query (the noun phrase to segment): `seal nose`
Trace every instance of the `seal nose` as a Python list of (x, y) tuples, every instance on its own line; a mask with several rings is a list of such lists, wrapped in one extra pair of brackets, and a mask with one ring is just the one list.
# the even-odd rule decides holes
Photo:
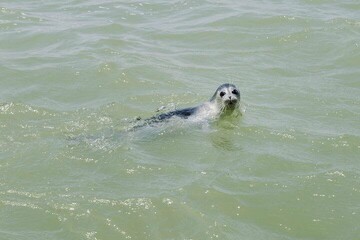
[(230, 95), (229, 97), (230, 101), (232, 98)]

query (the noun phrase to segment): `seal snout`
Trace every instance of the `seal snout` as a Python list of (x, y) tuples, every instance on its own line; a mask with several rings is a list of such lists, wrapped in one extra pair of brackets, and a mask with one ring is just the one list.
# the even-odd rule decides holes
[(237, 99), (235, 98), (228, 97), (230, 98), (224, 101), (225, 105), (235, 105), (237, 103)]
[(237, 101), (238, 102), (237, 98), (229, 96), (229, 98), (228, 99), (224, 101), (225, 105), (230, 105), (231, 106), (236, 105)]

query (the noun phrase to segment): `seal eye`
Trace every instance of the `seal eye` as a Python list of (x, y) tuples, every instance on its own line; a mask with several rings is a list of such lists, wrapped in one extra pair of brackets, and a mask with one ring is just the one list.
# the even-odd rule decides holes
[(220, 97), (223, 97), (225, 94), (226, 93), (222, 91), (221, 93), (220, 91)]
[(238, 95), (239, 93), (240, 92), (236, 89), (235, 88), (232, 92), (233, 94)]

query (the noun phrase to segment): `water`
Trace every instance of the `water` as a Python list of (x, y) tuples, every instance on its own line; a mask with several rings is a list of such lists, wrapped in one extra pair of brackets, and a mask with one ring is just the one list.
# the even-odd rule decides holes
[[(91, 239), (359, 239), (360, 233), (360, 127), (360, 69), (360, 4), (356, 1), (305, 0), (301, 1), (160, 1), (32, 1), (1, 1), (0, 6), (0, 209), (0, 239)], [(160, 106), (168, 108), (193, 106), (207, 100), (218, 86), (226, 82), (234, 83), (241, 89), (244, 114), (241, 118), (196, 124), (180, 121), (129, 131), (136, 117), (151, 117)]]

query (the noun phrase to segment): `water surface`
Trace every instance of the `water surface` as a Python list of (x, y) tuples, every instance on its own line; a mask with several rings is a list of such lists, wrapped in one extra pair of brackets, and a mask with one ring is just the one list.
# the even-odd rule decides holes
[[(3, 1), (0, 5), (0, 224), (0, 239), (195, 239), (358, 239), (360, 216), (360, 127), (360, 88), (359, 75), (360, 4), (356, 1), (305, 0), (240, 2), (236, 1), (149, 1), (34, 1)], [(194, 124), (183, 120), (129, 131), (136, 117), (152, 117), (162, 105), (167, 109), (193, 106), (208, 100), (219, 85), (227, 81), (240, 87), (244, 114), (240, 118)]]

